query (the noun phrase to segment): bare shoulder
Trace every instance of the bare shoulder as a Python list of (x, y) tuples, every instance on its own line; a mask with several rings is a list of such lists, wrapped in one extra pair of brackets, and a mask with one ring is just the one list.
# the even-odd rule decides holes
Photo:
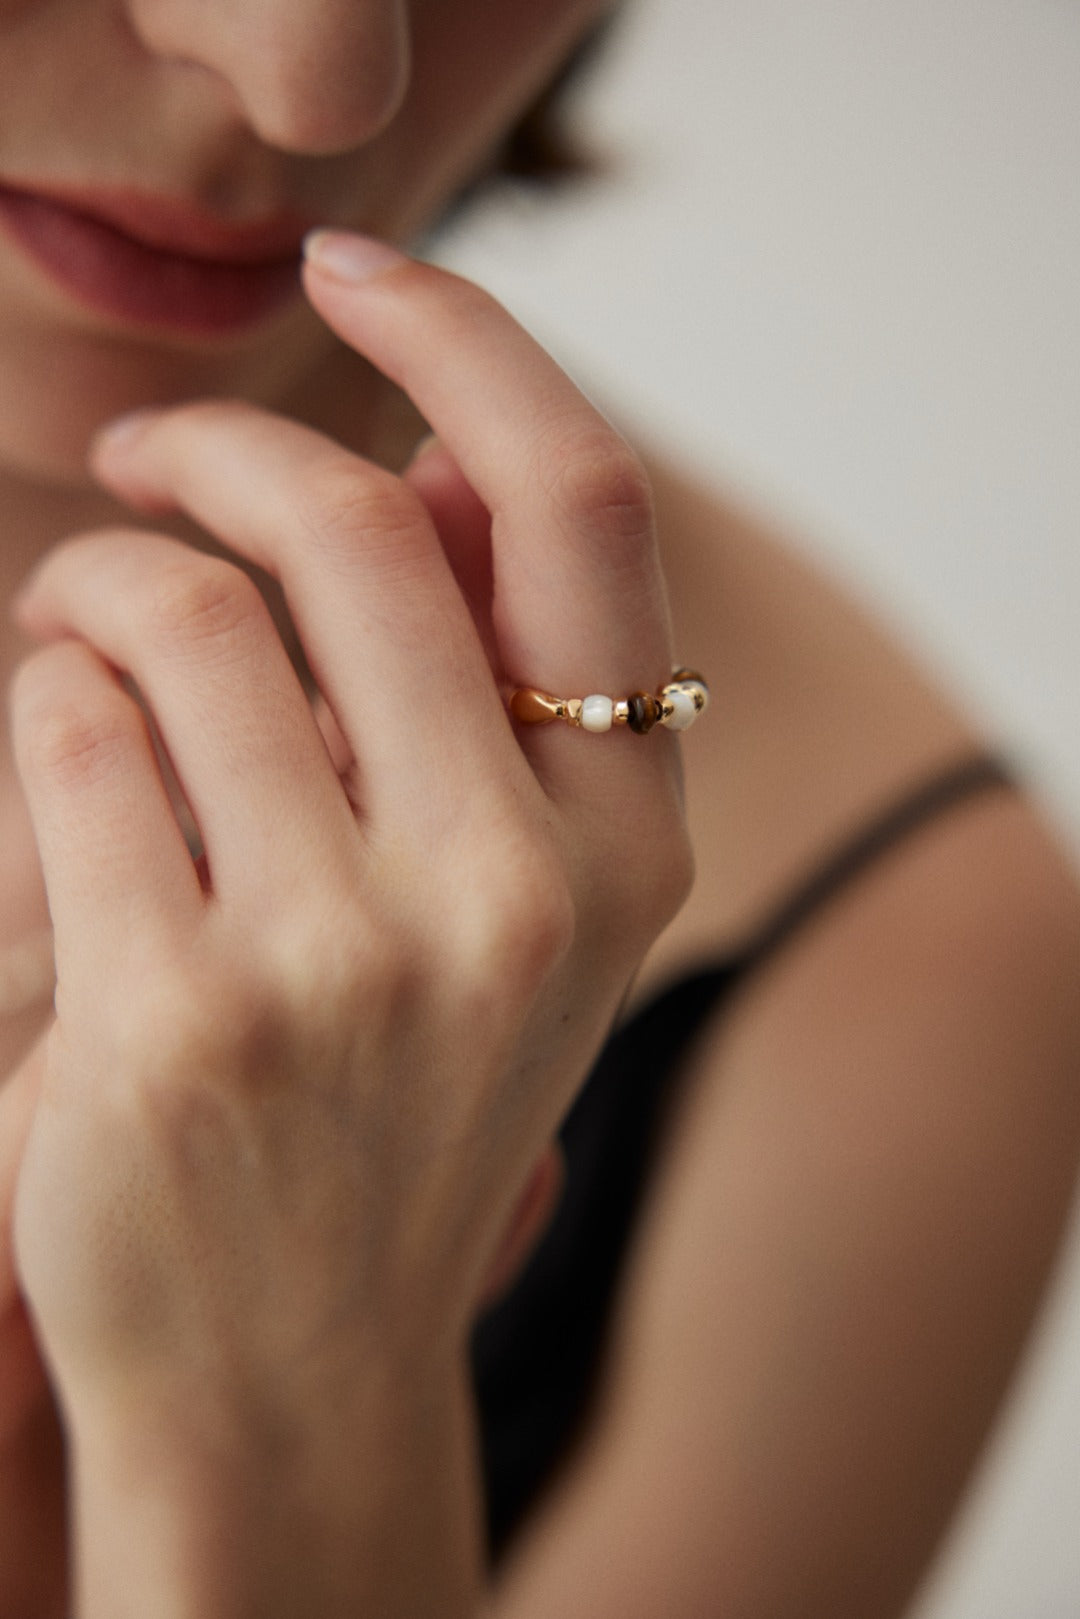
[(570, 1619), (693, 1619), (720, 1612), (756, 1619), (900, 1619), (948, 1521), (1003, 1395), (1044, 1287), (1071, 1199), (1080, 1135), (1080, 902), (1060, 854), (1021, 799), (999, 795), (936, 824), (821, 916), (750, 985), (699, 1049), (631, 1254), (599, 1396), (582, 1442), (523, 1540), (504, 1589), (499, 1619), (532, 1619), (556, 1611)]
[[(894, 848), (752, 977), (702, 1041), (683, 1087), (629, 1261), (598, 1399), (581, 1444), (521, 1543), (498, 1601), (500, 1619), (737, 1615), (742, 1619), (898, 1617), (946, 1524), (1006, 1386), (1047, 1277), (1070, 1200), (1080, 1142), (1080, 899), (1070, 862), (1022, 793), (981, 794)], [(678, 654), (708, 669), (719, 701), (689, 736), (688, 779), (701, 876), (691, 912), (657, 954), (656, 975), (738, 936), (825, 849), (934, 767), (979, 744), (969, 726), (875, 623), (767, 535), (661, 472), (656, 483), (661, 524), (668, 533)]]

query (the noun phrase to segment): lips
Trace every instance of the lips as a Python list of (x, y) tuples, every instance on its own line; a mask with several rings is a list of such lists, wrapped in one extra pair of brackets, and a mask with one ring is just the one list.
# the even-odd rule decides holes
[(309, 222), (283, 214), (249, 224), (228, 224), (180, 201), (132, 191), (66, 192), (0, 184), (0, 226), (44, 274), (77, 302), (98, 313), (129, 323), (195, 336), (223, 336), (257, 324), (299, 295), (300, 242)]

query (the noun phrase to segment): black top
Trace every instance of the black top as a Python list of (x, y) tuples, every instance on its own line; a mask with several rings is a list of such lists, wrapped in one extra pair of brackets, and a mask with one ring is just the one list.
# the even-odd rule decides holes
[(562, 1198), (548, 1231), (513, 1290), (484, 1316), (474, 1335), (473, 1356), (492, 1553), (496, 1558), (573, 1436), (581, 1419), (600, 1356), (613, 1298), (666, 1108), (675, 1096), (690, 1053), (705, 1025), (718, 1015), (739, 985), (859, 874), (929, 820), (976, 792), (1011, 784), (1010, 772), (995, 758), (978, 756), (944, 770), (885, 810), (815, 870), (737, 953), (676, 982), (614, 1031), (567, 1116), (561, 1135), (567, 1173)]

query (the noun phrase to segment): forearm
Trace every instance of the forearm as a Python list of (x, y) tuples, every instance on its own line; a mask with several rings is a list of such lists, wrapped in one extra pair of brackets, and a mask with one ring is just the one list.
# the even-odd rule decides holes
[(274, 1410), (223, 1391), (202, 1390), (171, 1403), (133, 1399), (123, 1412), (86, 1417), (75, 1437), (73, 1477), (76, 1599), (73, 1619), (339, 1619), (378, 1614), (379, 1619), (455, 1619), (475, 1612), (479, 1557), (470, 1417), (462, 1379), (449, 1374), (423, 1388), (409, 1379), (378, 1379), (314, 1408)]

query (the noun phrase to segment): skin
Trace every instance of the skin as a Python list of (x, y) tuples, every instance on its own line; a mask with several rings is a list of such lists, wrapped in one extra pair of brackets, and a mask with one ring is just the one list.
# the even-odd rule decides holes
[[(6, 147), (0, 157), (8, 178), (141, 185), (217, 208), (230, 220), (293, 208), (320, 222), (361, 223), (387, 238), (407, 238), (444, 205), (483, 162), (512, 113), (545, 80), (595, 9), (565, 2), (527, 9), (428, 4), (406, 18), (402, 7), (386, 4), (232, 8), (227, 17), (202, 6), (6, 6), (2, 12)], [(499, 311), (489, 310), (470, 290), (435, 276), (437, 287), (414, 295), (398, 353), (365, 356), (354, 332), (339, 338), (304, 298), (258, 331), (220, 344), (189, 341), (136, 330), (76, 306), (32, 271), (8, 243), (0, 258), (0, 360), (6, 405), (0, 423), (4, 489), (13, 539), (4, 545), (4, 578), (8, 598), (63, 532), (116, 518), (120, 505), (89, 483), (85, 452), (91, 432), (116, 411), (152, 402), (233, 392), (297, 408), (303, 400), (333, 400), (342, 421), (308, 410), (321, 426), (381, 447), (384, 460), (405, 458), (420, 417), (384, 402), (392, 394), (377, 366), (414, 370), (448, 323), (447, 342), (462, 351), (452, 410), (417, 376), (430, 419), (461, 416), (462, 388), (468, 368), (477, 374), (473, 392), (491, 422), (497, 400), (490, 387), (497, 372), (503, 375), (498, 436), (465, 459), (473, 462), (482, 448), (487, 469), (472, 467), (516, 552), (518, 573), (526, 573), (521, 529), (545, 529), (581, 545), (594, 528), (610, 531), (624, 600), (635, 602), (617, 634), (623, 648), (610, 677), (627, 683), (631, 638), (644, 635), (643, 649), (657, 679), (671, 666), (643, 475), (613, 433)], [(398, 506), (401, 545), (373, 544), (387, 581), (379, 588), (399, 595), (406, 580), (421, 623), (433, 609), (446, 632), (438, 657), (428, 638), (426, 684), (442, 692), (439, 705), (429, 700), (420, 719), (432, 737), (426, 768), (441, 779), (407, 785), (403, 778), (380, 812), (395, 829), (412, 821), (411, 839), (430, 853), (434, 828), (400, 812), (404, 805), (433, 805), (444, 866), (468, 885), (458, 906), (461, 928), (439, 931), (441, 950), (452, 948), (486, 984), (491, 961), (514, 953), (498, 941), (503, 931), (460, 848), (491, 848), (503, 799), (506, 858), (492, 868), (497, 884), (513, 883), (515, 906), (536, 883), (535, 932), (523, 941), (521, 995), (541, 1031), (548, 1022), (568, 1025), (553, 1043), (565, 1047), (564, 1095), (609, 1020), (634, 965), (634, 948), (592, 989), (586, 1009), (580, 993), (566, 993), (573, 954), (563, 947), (573, 905), (541, 848), (549, 842), (551, 810), (545, 790), (531, 810), (532, 831), (517, 824), (517, 799), (535, 779), (507, 727), (484, 648), (495, 650), (494, 632), (478, 635), (437, 538), (453, 529), (463, 579), (471, 565), (465, 551), (487, 545), (488, 512), (464, 481), (455, 460), (444, 451), (416, 470), (408, 486), (272, 418), (225, 409), (223, 416), (194, 416), (187, 457), (234, 419), (238, 446), (254, 481), (262, 462), (283, 468), (281, 444), (291, 446), (289, 477), (276, 489), (273, 524), (287, 548), (291, 514), (307, 505), (313, 484), (322, 484), (329, 532), (350, 514), (350, 543), (362, 553), (360, 503), (370, 500), (373, 543)], [(362, 763), (351, 749), (348, 794), (330, 760), (269, 616), (236, 566), (210, 568), (189, 547), (156, 549), (144, 534), (133, 537), (130, 562), (151, 599), (158, 579), (177, 575), (179, 638), (199, 638), (183, 604), (188, 595), (218, 588), (239, 598), (226, 639), (241, 635), (240, 620), (256, 622), (261, 662), (276, 671), (241, 725), (261, 731), (282, 783), (316, 777), (319, 787), (297, 809), (302, 842), (329, 879), (329, 869), (310, 841), (340, 841), (342, 815), (355, 826), (351, 797), (391, 766), (390, 752)], [(75, 650), (70, 642), (22, 665), (13, 713), (33, 711), (21, 734), (37, 757), (42, 737), (60, 730), (60, 754), (79, 749), (74, 730), (122, 728), (147, 775), (145, 803), (157, 803), (163, 846), (142, 865), (142, 854), (129, 850), (149, 881), (170, 846), (192, 882), (170, 811), (162, 802), (139, 720), (100, 664), (101, 644), (90, 664), (98, 679), (62, 666)], [(41, 1442), (41, 1370), (6, 1251), (2, 1432), (13, 1460), (4, 1475), (15, 1513), (25, 1521), (10, 1533), (28, 1555), (4, 1560), (5, 1577), (40, 1579), (42, 1544), (55, 1554), (56, 1489), (29, 1487), (48, 1448), (55, 1469), (56, 1446)], [(459, 1281), (458, 1326), (442, 1330), (460, 1336), (463, 1307), (483, 1289), (487, 1264), (505, 1265), (503, 1230), (560, 1109), (557, 1083), (534, 1096), (530, 1141), (503, 1122), (505, 1198), (473, 1192), (483, 1212)], [(6, 736), (0, 780), (11, 879), (4, 885), (6, 938), (20, 939), (44, 919), (44, 894), (36, 860), (25, 855), (41, 844), (40, 811), (32, 828)], [(6, 1029), (7, 1067), (15, 1069), (3, 1092), (5, 1229), (22, 1142), (46, 1061), (44, 1046), (18, 1067), (18, 1055), (34, 1032), (33, 1015)], [(486, 737), (504, 757), (483, 767), (493, 786), (470, 813), (483, 814), (479, 828), (446, 807), (463, 796), (443, 775), (451, 735), (454, 773), (474, 786), (480, 757), (461, 744), (462, 696), (475, 721), (465, 732)], [(83, 563), (129, 625), (135, 574), (123, 578), (123, 537), (88, 539)], [(401, 619), (387, 646), (394, 646), (390, 664), (374, 655), (363, 687), (350, 655), (352, 694), (335, 712), (346, 734), (345, 707), (367, 706), (366, 682), (392, 680), (392, 662), (410, 690), (423, 673)], [(656, 836), (677, 849), (680, 838), (675, 750), (662, 744), (651, 760), (657, 773)], [(633, 932), (638, 955), (685, 885), (686, 861), (677, 857), (656, 887), (656, 913), (638, 910)], [(550, 1074), (549, 1039), (538, 1033), (515, 1042), (508, 1029), (493, 1036), (502, 1065)], [(507, 616), (499, 663), (532, 657), (545, 614), (527, 624), (525, 608)], [(526, 445), (537, 487), (514, 492), (491, 470), (497, 443), (510, 465), (522, 465)], [(342, 679), (330, 671), (342, 654), (315, 643), (323, 636), (302, 631), (303, 648), (289, 647), (320, 664), (324, 695)], [(3, 648), (9, 671), (44, 627), (25, 609)], [(327, 555), (312, 554), (300, 573), (322, 579), (315, 619), (325, 620), (336, 572)], [(324, 903), (310, 887), (302, 909), (336, 956), (341, 943)], [(218, 487), (173, 497), (166, 472), (158, 505), (182, 507), (220, 501)], [(563, 452), (579, 447), (581, 493), (561, 486)], [(247, 1016), (265, 1019), (270, 985), (253, 983)], [(300, 866), (286, 847), (271, 856), (293, 884), (303, 882)], [(64, 880), (49, 872), (49, 906), (55, 923), (62, 912)], [(355, 586), (374, 625), (380, 616), (373, 579)], [(593, 627), (602, 580), (573, 609)], [(322, 276), (324, 314), (331, 319), (342, 292)], [(127, 878), (116, 869), (101, 869), (113, 897), (128, 892)], [(575, 848), (575, 882), (585, 883), (595, 857)], [(270, 953), (304, 954), (288, 927)], [(617, 560), (624, 528), (639, 561), (626, 568)], [(563, 988), (537, 989), (566, 956)], [(390, 867), (422, 868), (403, 844)], [(232, 480), (232, 453), (219, 465), (215, 486)], [(23, 1239), (22, 1296), (34, 1293)], [(599, 934), (623, 930), (598, 906)], [(111, 813), (79, 819), (104, 835)], [(570, 629), (565, 599), (545, 611)], [(73, 691), (97, 694), (75, 714), (69, 700)], [(446, 1041), (430, 1030), (416, 1039), (437, 1052)], [(84, 87), (107, 81), (115, 90), (106, 101)], [(291, 572), (267, 553), (257, 560), (277, 574)], [(49, 566), (80, 554), (79, 546), (52, 553)], [(285, 588), (298, 599), (311, 591), (300, 578)], [(412, 912), (418, 900), (402, 893), (393, 907)], [(282, 753), (284, 713), (291, 713), (291, 739)], [(544, 473), (545, 463), (558, 453), (561, 472)], [(400, 760), (411, 751), (402, 738), (392, 746)], [(338, 928), (359, 940), (359, 931), (339, 917)], [(194, 527), (178, 518), (173, 525), (191, 539)], [(420, 587), (421, 574), (434, 569), (431, 590)], [(549, 741), (539, 743), (539, 756), (557, 756)], [(75, 860), (97, 866), (87, 846)], [(405, 544), (404, 527), (415, 531), (416, 547)], [(537, 432), (538, 406), (544, 405), (544, 433)], [(24, 759), (23, 777), (41, 779)], [(132, 153), (132, 129), (139, 127), (138, 153)], [(61, 627), (50, 611), (47, 636)], [(209, 509), (199, 514), (213, 528), (216, 519)], [(159, 639), (149, 623), (143, 633), (152, 643)], [(219, 779), (211, 792), (227, 802)], [(460, 984), (466, 1006), (475, 992)]]
[[(235, 222), (293, 210), (313, 224), (346, 224), (405, 243), (444, 207), (600, 8), (594, 0), (546, 0), (528, 7), (462, 5), (456, 0), (323, 0), (301, 7), (245, 1), (225, 12), (200, 0), (70, 0), (52, 7), (2, 0), (0, 84), (6, 111), (0, 163), (5, 179), (125, 185), (190, 199)], [(79, 310), (46, 287), (5, 243), (0, 264), (0, 358), (4, 401), (0, 445), (3, 461), (84, 481), (87, 437), (104, 420), (136, 405), (224, 392), (275, 404), (296, 394), (308, 406), (347, 382), (352, 421), (376, 383), (354, 356), (348, 359), (302, 299), (270, 326), (226, 344), (152, 340)]]
[[(481, 642), (426, 507), (411, 487), (302, 429), (231, 404), (175, 411), (96, 451), (100, 473), (156, 504), (176, 502), (281, 581), (308, 658), (351, 751), (342, 782), (261, 598), (238, 569), (148, 535), (106, 531), (53, 550), (19, 604), (23, 622), (50, 645), (21, 668), (15, 687), (16, 743), (51, 897), (61, 994), (15, 1206), (17, 1259), (75, 1440), (76, 1490), (94, 1524), (110, 1446), (137, 1396), (144, 1418), (213, 1401), (220, 1355), (222, 1404), (251, 1403), (258, 1449), (269, 1427), (323, 1428), (351, 1389), (382, 1392), (377, 1417), (401, 1401), (406, 1458), (414, 1389), (448, 1410), (476, 1299), (515, 1198), (613, 1015), (642, 949), (683, 895), (689, 863), (678, 858), (656, 877), (648, 907), (636, 885), (601, 873), (619, 814), (611, 792), (636, 790), (647, 834), (674, 847), (680, 828), (677, 758), (669, 737), (643, 762), (629, 731), (602, 757), (567, 749), (572, 733), (538, 736), (527, 757), (509, 727)], [(359, 289), (311, 267), (308, 290), (329, 319), (412, 391), (460, 464), (501, 534), (492, 547), (502, 606), (489, 634), (511, 669), (558, 633), (569, 666), (606, 618), (616, 686), (651, 643), (654, 668), (670, 662), (645, 483), (608, 427), (495, 305), (446, 275), (402, 260)], [(208, 874), (201, 885), (158, 777), (141, 717), (102, 662), (132, 671), (151, 706), (203, 835)], [(300, 1563), (306, 1599), (328, 1614), (349, 1609), (353, 1569), (345, 1539), (320, 1545), (321, 1579)], [(110, 1533), (85, 1529), (79, 1596), (86, 1613), (117, 1611)], [(107, 952), (121, 999), (100, 1019), (90, 1011), (103, 989), (84, 942), (112, 919)], [(379, 685), (428, 693), (406, 730), (392, 707), (373, 723), (368, 693)], [(541, 530), (559, 550), (558, 583), (538, 591), (528, 536)], [(415, 1590), (403, 1538), (392, 1611), (412, 1611), (431, 1594)], [(459, 1439), (440, 1465), (452, 1505), (466, 1460)], [(106, 1192), (99, 1167), (109, 1144), (127, 1167)], [(261, 1556), (257, 1576), (280, 1602), (282, 1570)], [(228, 1261), (208, 1264), (204, 1241), (213, 1228)], [(377, 1502), (360, 1544), (387, 1529)], [(208, 1559), (206, 1603), (215, 1612), (217, 1568)], [(447, 364), (432, 376), (425, 360), (431, 342)], [(105, 854), (122, 824), (123, 865)], [(282, 1371), (295, 1369), (284, 1409)]]
[[(0, 1111), (0, 1322), (0, 1610), (15, 1617), (161, 1615), (580, 1615), (898, 1615), (942, 1530), (1014, 1365), (1061, 1228), (1076, 1159), (1080, 908), (1071, 876), (1034, 810), (1015, 794), (979, 800), (900, 852), (761, 974), (696, 1059), (633, 1250), (601, 1394), (579, 1446), (492, 1586), (482, 1569), (463, 1346), (480, 1299), (512, 1273), (558, 1187), (547, 1141), (636, 972), (638, 992), (741, 935), (817, 854), (914, 778), (976, 742), (967, 725), (859, 613), (743, 516), (640, 460), (501, 309), (454, 277), (344, 240), (305, 273), (306, 300), (241, 340), (200, 344), (124, 329), (73, 307), (0, 245), (0, 444), (12, 723), (0, 785), (6, 940), (28, 940), (51, 913), (60, 983), (54, 1017), (34, 1007), (6, 1028)], [(382, 0), (210, 5), (188, 0), (0, 4), (0, 173), (135, 182), (195, 195), (235, 220), (282, 205), (404, 242), (443, 206), (596, 8), (429, 0), (405, 9)], [(724, 704), (686, 738), (513, 731), (501, 700), (503, 679), (573, 692), (660, 684), (673, 649), (724, 674)], [(202, 833), (206, 861), (193, 865), (146, 723), (117, 672), (133, 674)], [(54, 1396), (70, 1443), (71, 1592)], [(622, 861), (628, 803), (645, 861)], [(90, 441), (110, 415), (161, 407)], [(655, 536), (665, 531), (673, 638)], [(439, 441), (409, 461), (421, 418)], [(405, 714), (372, 693), (406, 692)]]

